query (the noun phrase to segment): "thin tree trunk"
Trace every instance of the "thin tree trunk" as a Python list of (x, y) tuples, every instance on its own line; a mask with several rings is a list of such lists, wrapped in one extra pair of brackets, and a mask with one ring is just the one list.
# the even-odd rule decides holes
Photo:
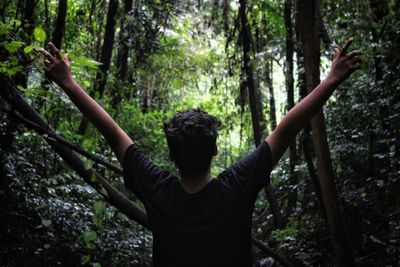
[[(261, 124), (264, 122), (264, 117), (261, 108), (257, 106), (257, 96), (250, 57), (252, 44), (251, 33), (248, 22), (246, 12), (246, 0), (239, 0), (240, 5), (239, 9), (241, 21), (241, 31), (243, 54), (243, 60), (244, 68), (246, 75), (246, 79), (249, 96), (249, 100), (251, 113), (253, 130), (254, 138), (255, 145), (258, 146), (261, 142), (263, 128)], [(284, 225), (283, 218), (281, 214), (279, 205), (274, 194), (274, 188), (270, 182), (266, 189), (267, 198), (270, 204), (272, 213), (273, 213), (275, 224), (277, 228), (282, 228)]]
[[(318, 174), (320, 178), (321, 190), (324, 201), (325, 209), (336, 257), (337, 266), (355, 266), (355, 262), (339, 202), (337, 193), (327, 139), (324, 116), (321, 109), (311, 122), (314, 144), (317, 160), (317, 164)], [(304, 50), (304, 55), (306, 82), (307, 91), (311, 92), (319, 83), (320, 46), (319, 39), (317, 34), (319, 29), (320, 5), (318, 0), (307, 1), (305, 0), (299, 0), (297, 5), (300, 18), (300, 36)]]
[(46, 36), (49, 36), (50, 30), (50, 25), (49, 12), (49, 8), (48, 3), (49, 5), (48, 1), (50, 0), (44, 0), (44, 5), (45, 21), (45, 26)]
[[(119, 85), (124, 87), (126, 83), (123, 83), (127, 80), (129, 49), (128, 45), (129, 39), (129, 35), (131, 24), (126, 25), (125, 17), (129, 15), (133, 5), (133, 0), (124, 0), (124, 16), (122, 16), (120, 23), (120, 33), (119, 35), (120, 47), (119, 47), (116, 59), (116, 65), (118, 70), (117, 74), (120, 82)], [(124, 96), (120, 91), (118, 93), (118, 88), (114, 88), (111, 100), (111, 105), (115, 110), (121, 101)]]
[[(127, 72), (127, 63), (129, 54), (128, 39), (125, 35), (129, 34), (128, 33), (127, 27), (125, 24), (125, 18), (124, 16), (121, 20), (121, 24), (120, 37), (121, 46), (118, 52), (117, 58), (118, 76), (121, 81), (122, 81), (126, 80)], [(133, 4), (133, 0), (125, 0), (124, 2), (124, 6), (125, 16), (129, 15), (129, 13), (132, 9)]]
[[(318, 176), (313, 162), (312, 155), (313, 148), (312, 143), (309, 142), (310, 138), (310, 131), (311, 127), (309, 123), (303, 130), (303, 137), (302, 142), (304, 158), (306, 163), (310, 178), (319, 201), (320, 206), (322, 211), (322, 217), (326, 218), (320, 184)], [(296, 4), (295, 26), (296, 34), (296, 53), (298, 69), (298, 78), (299, 94), (301, 99), (304, 99), (307, 95), (307, 90), (305, 82), (304, 63), (304, 57), (303, 48), (300, 37), (299, 14), (298, 9)], [(305, 201), (308, 201), (305, 199), (303, 199), (303, 207)]]
[[(284, 17), (286, 33), (286, 49), (285, 76), (287, 95), (287, 112), (294, 107), (294, 90), (293, 67), (293, 56), (294, 52), (293, 37), (292, 12), (292, 0), (286, 0), (284, 6)], [(297, 206), (297, 182), (298, 184), (297, 174), (295, 170), (295, 167), (297, 163), (297, 154), (296, 137), (289, 145), (289, 173), (290, 191), (288, 196), (287, 215), (289, 216)]]
[(271, 128), (271, 132), (275, 129), (277, 125), (276, 112), (276, 108), (274, 92), (273, 83), (273, 63), (272, 58), (265, 57), (265, 59), (266, 81), (268, 89), (269, 95), (269, 109), (270, 115), (269, 113)]
[(260, 144), (262, 136), (261, 126), (260, 122), (264, 121), (262, 112), (257, 105), (255, 82), (253, 76), (253, 72), (250, 55), (252, 51), (252, 46), (251, 33), (250, 31), (246, 13), (246, 0), (239, 0), (240, 6), (239, 10), (240, 14), (241, 22), (241, 34), (242, 40), (241, 40), (243, 51), (243, 60), (244, 70), (246, 74), (246, 80), (249, 96), (249, 102), (251, 113), (253, 132), (254, 143), (258, 146)]
[[(312, 183), (318, 199), (319, 200), (319, 204), (321, 208), (322, 217), (326, 219), (326, 214), (324, 206), (323, 201), (319, 179), (314, 165), (311, 153), (311, 148), (309, 144), (310, 136), (310, 125), (307, 125), (304, 129), (303, 133), (303, 137), (302, 144), (304, 156)], [(305, 189), (302, 208), (305, 209), (306, 207), (306, 203), (309, 203), (310, 198), (311, 199), (309, 194), (306, 194), (307, 189)]]
[[(97, 87), (94, 91), (99, 93), (99, 98), (101, 98), (104, 92), (107, 80), (107, 76), (110, 64), (111, 59), (114, 39), (116, 20), (115, 20), (118, 8), (118, 0), (110, 0), (108, 9), (107, 18), (103, 43), (100, 60), (102, 64), (99, 71), (96, 76)], [(87, 119), (84, 117), (82, 120), (80, 125), (78, 129), (78, 134), (84, 134), (86, 130), (88, 123)], [(94, 94), (91, 95), (94, 96)]]
[[(30, 0), (20, 1), (21, 5), (22, 19), (23, 25), (22, 32), (23, 36), (22, 38), (26, 45), (30, 45), (31, 43), (35, 21), (34, 13), (36, 2)], [(18, 58), (19, 65), (23, 66), (23, 70), (19, 73), (14, 76), (14, 81), (19, 85), (25, 88), (27, 87), (27, 84), (29, 72), (29, 67), (25, 67), (29, 65), (28, 58), (23, 56)]]
[(22, 12), (23, 17), (22, 19), (24, 31), (25, 35), (23, 39), (24, 39), (25, 43), (30, 44), (32, 39), (32, 35), (35, 23), (34, 20), (34, 12), (36, 4), (36, 1), (30, 0), (25, 0), (24, 3), (24, 7), (22, 10), (23, 14)]
[(228, 35), (229, 25), (229, 21), (230, 1), (228, 0), (223, 0), (223, 19), (224, 31), (226, 35), (227, 37)]
[(62, 43), (62, 39), (65, 31), (65, 27), (67, 8), (67, 0), (59, 0), (58, 11), (57, 15), (56, 24), (52, 37), (52, 41), (55, 46), (59, 49), (61, 49)]

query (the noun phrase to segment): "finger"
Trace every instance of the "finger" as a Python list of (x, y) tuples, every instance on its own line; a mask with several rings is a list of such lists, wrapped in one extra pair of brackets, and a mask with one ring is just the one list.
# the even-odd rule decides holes
[(46, 59), (52, 62), (56, 61), (55, 60), (55, 58), (47, 51), (43, 49), (40, 49), (39, 52), (44, 56), (45, 56)]
[(362, 59), (359, 57), (355, 57), (357, 58), (353, 58), (350, 62), (350, 64), (358, 63), (362, 63)]
[(333, 52), (333, 56), (332, 57), (333, 59), (337, 58), (337, 57), (339, 50), (338, 48), (335, 48)]
[(351, 59), (358, 56), (362, 55), (362, 51), (360, 50), (356, 50), (354, 51), (353, 51), (347, 55), (349, 59)]
[(46, 59), (45, 61), (44, 59), (44, 64), (47, 68), (51, 63), (50, 61)]
[(352, 68), (350, 69), (357, 70), (361, 68), (361, 61), (360, 63), (356, 63), (351, 65), (350, 67)]
[(354, 59), (350, 61), (350, 67), (353, 68), (357, 67), (357, 68), (361, 66), (363, 62), (361, 59), (362, 58), (357, 58), (359, 59)]
[(345, 54), (352, 43), (353, 42), (353, 38), (349, 38), (346, 43), (341, 50), (340, 55), (345, 55)]
[(360, 56), (356, 56), (351, 59), (350, 58), (350, 62), (362, 62), (362, 58)]
[(59, 51), (53, 43), (49, 42), (48, 45), (49, 47), (51, 52), (53, 52), (53, 53), (57, 59), (62, 59), (62, 57)]
[(71, 66), (71, 61), (67, 53), (64, 55), (64, 60), (69, 67)]
[(354, 66), (361, 66), (362, 62), (361, 60), (357, 61), (353, 61), (349, 63), (350, 68), (354, 68)]

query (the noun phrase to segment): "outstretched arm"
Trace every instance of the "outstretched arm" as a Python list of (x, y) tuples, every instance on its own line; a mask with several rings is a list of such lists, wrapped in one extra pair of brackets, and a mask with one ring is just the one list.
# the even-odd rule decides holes
[(350, 38), (345, 45), (342, 50), (335, 49), (335, 53), (332, 65), (329, 73), (326, 79), (321, 83), (299, 103), (287, 113), (276, 128), (266, 139), (266, 141), (271, 149), (272, 159), (272, 168), (276, 165), (283, 154), (289, 145), (290, 142), (313, 117), (329, 98), (333, 94), (334, 90), (356, 70), (360, 68), (361, 60), (361, 51), (357, 50), (346, 55), (346, 52), (353, 40)]
[(49, 52), (45, 50), (41, 50), (41, 53), (45, 56), (44, 68), (46, 75), (60, 86), (64, 90), (71, 100), (83, 114), (100, 132), (105, 138), (110, 145), (117, 158), (122, 165), (124, 154), (128, 146), (134, 142), (131, 139), (119, 126), (104, 109), (81, 88), (74, 80), (71, 73), (69, 60), (66, 55), (63, 59), (57, 48), (51, 43), (49, 43)]

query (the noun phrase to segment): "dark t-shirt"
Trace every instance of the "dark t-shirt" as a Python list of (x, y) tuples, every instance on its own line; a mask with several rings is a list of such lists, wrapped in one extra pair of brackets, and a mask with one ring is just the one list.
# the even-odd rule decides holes
[(251, 238), (252, 214), (257, 195), (261, 188), (268, 184), (271, 170), (271, 153), (268, 145), (264, 140), (261, 145), (243, 159), (235, 163), (209, 182), (206, 186), (196, 193), (188, 193), (182, 188), (178, 177), (167, 170), (162, 169), (153, 164), (139, 149), (135, 143), (129, 146), (125, 154), (123, 167), (125, 185), (136, 194), (144, 204), (153, 234), (153, 266), (252, 266)]

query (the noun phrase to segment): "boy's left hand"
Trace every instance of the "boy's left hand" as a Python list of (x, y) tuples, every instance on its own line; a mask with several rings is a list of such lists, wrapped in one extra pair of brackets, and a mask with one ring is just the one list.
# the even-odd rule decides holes
[(39, 50), (45, 58), (44, 63), (44, 69), (47, 76), (48, 77), (59, 85), (61, 85), (71, 80), (72, 78), (71, 70), (70, 61), (67, 54), (65, 54), (64, 59), (61, 55), (58, 49), (50, 41), (48, 44), (49, 52), (43, 49)]
[(352, 43), (353, 39), (351, 37), (346, 43), (341, 50), (336, 48), (331, 67), (328, 77), (329, 77), (338, 82), (341, 82), (348, 78), (354, 71), (360, 69), (362, 61), (361, 57), (362, 53), (359, 49), (351, 52), (347, 54), (348, 49)]

